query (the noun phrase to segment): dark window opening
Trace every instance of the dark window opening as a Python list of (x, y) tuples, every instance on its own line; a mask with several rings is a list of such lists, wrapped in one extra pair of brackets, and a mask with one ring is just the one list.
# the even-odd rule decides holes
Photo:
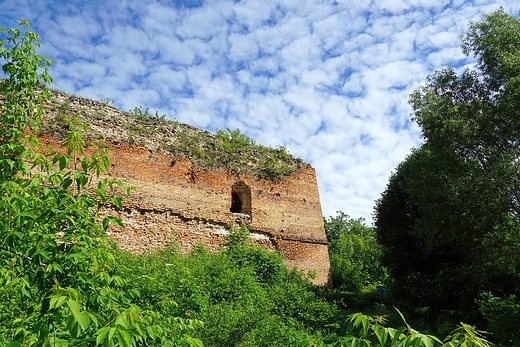
[(230, 211), (236, 213), (241, 213), (242, 211), (242, 202), (239, 196), (236, 192), (233, 192), (232, 195), (232, 205)]
[(247, 214), (251, 216), (251, 209), (252, 211), (251, 202), (251, 189), (242, 181), (240, 181), (235, 183), (232, 187), (231, 196), (231, 205), (230, 212), (237, 213), (243, 213)]

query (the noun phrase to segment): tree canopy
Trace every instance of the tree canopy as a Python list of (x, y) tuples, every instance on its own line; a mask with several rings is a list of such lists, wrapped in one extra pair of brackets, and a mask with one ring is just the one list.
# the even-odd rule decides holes
[(324, 225), (328, 241), (329, 241), (328, 247), (330, 259), (332, 281), (335, 287), (351, 291), (358, 291), (368, 285), (381, 284), (384, 276), (384, 270), (381, 265), (380, 260), (380, 248), (376, 240), (374, 229), (366, 225), (365, 220), (361, 218), (355, 219), (342, 212), (338, 212), (336, 217), (330, 217), (324, 220)]
[(501, 9), (483, 16), (479, 22), (470, 22), (467, 33), (461, 37), (463, 53), (476, 57), (476, 66), (459, 74), (452, 68), (442, 69), (427, 77), (425, 85), (418, 88), (410, 96), (413, 118), (422, 129), (424, 144), (409, 155), (396, 169), (375, 207), (375, 225), (378, 239), (383, 246), (383, 261), (395, 279), (396, 294), (403, 298), (411, 298), (417, 305), (442, 310), (475, 307), (474, 302), (480, 291), (487, 290), (503, 293), (516, 293), (520, 283), (517, 269), (520, 264), (518, 249), (520, 242), (520, 141), (520, 21)]

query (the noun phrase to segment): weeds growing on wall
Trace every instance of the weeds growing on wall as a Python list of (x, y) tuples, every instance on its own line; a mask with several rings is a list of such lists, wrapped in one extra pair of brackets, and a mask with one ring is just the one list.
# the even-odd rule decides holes
[(216, 135), (188, 127), (183, 127), (176, 132), (176, 141), (165, 148), (167, 152), (175, 156), (185, 156), (190, 158), (194, 164), (199, 165), (207, 169), (218, 168), (223, 168), (238, 175), (243, 174), (250, 174), (272, 180), (279, 179), (298, 171), (304, 164), (302, 160), (294, 157), (287, 152), (286, 148), (282, 146), (271, 148), (256, 144), (254, 140), (241, 133), (239, 129), (218, 130)]
[[(172, 120), (166, 119), (166, 115), (160, 115), (157, 111), (153, 113), (147, 108), (137, 107), (127, 112), (118, 111), (105, 100), (99, 102), (68, 95), (55, 91), (50, 91), (51, 97), (45, 105), (48, 111), (41, 131), (63, 137), (68, 130), (67, 121), (72, 116), (80, 119), (83, 124), (97, 124), (81, 130), (82, 135), (86, 138), (97, 141), (129, 144), (143, 146), (176, 157), (188, 157), (193, 163), (207, 170), (218, 168), (222, 168), (237, 175), (244, 174), (249, 174), (267, 179), (276, 180), (296, 172), (305, 165), (303, 161), (290, 155), (284, 145), (273, 148), (260, 145), (237, 129), (218, 130), (215, 134)], [(98, 129), (116, 129), (108, 135)], [(78, 102), (84, 105), (78, 106)]]

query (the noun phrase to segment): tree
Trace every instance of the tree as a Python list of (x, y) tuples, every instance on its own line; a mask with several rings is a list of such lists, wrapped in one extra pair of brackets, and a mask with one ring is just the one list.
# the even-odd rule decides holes
[(324, 220), (324, 225), (328, 241), (328, 247), (331, 265), (331, 274), (334, 285), (339, 288), (350, 291), (358, 291), (367, 285), (379, 284), (383, 281), (384, 271), (380, 262), (380, 248), (376, 241), (374, 229), (366, 225), (364, 219), (360, 218), (356, 219), (351, 218), (345, 213), (338, 211), (338, 215)]
[(382, 261), (396, 283), (391, 290), (393, 295), (404, 300), (412, 306), (423, 307), (437, 313), (442, 310), (462, 310), (467, 314), (476, 308), (474, 302), (481, 290), (494, 290), (510, 291), (515, 280), (515, 268), (519, 258), (511, 250), (514, 243), (503, 242), (512, 229), (507, 213), (498, 213), (500, 205), (496, 207), (498, 192), (492, 191), (486, 193), (474, 173), (474, 166), (446, 153), (438, 153), (425, 146), (415, 150), (397, 167), (380, 199), (376, 202), (375, 224), (378, 240), (383, 247)]
[(132, 301), (140, 293), (122, 290), (123, 279), (115, 275), (115, 252), (104, 232), (110, 223), (120, 221), (112, 217), (100, 218), (100, 209), (109, 205), (121, 208), (122, 197), (117, 191), (130, 192), (121, 182), (101, 178), (109, 165), (108, 157), (102, 152), (87, 156), (84, 151), (85, 145), (80, 132), (71, 124), (71, 130), (63, 142), (63, 151), (49, 153), (38, 147), (37, 128), (42, 111), (42, 101), (48, 96), (47, 85), (53, 81), (47, 71), (52, 61), (37, 54), (35, 48), (39, 46), (38, 34), (28, 31), (28, 21), (20, 21), (21, 29), (0, 29), (5, 38), (0, 40), (0, 59), (3, 72), (6, 76), (0, 83), (0, 346), (125, 346), (148, 345), (158, 342), (162, 345), (201, 345), (200, 341), (183, 334), (192, 326), (189, 321), (167, 319), (158, 312), (144, 312)]
[(492, 189), (500, 191), (505, 203), (509, 203), (509, 211), (517, 220), (520, 210), (519, 200), (520, 188), (520, 144), (518, 140), (520, 136), (520, 20), (506, 14), (502, 8), (490, 14), (482, 16), (482, 22), (470, 22), (468, 32), (462, 38), (462, 46), (464, 54), (476, 56), (477, 64), (474, 69), (468, 69), (458, 77), (452, 68), (443, 69), (428, 77), (425, 86), (419, 88), (411, 95), (410, 100), (414, 113), (414, 119), (422, 129), (425, 142), (434, 151), (452, 153), (462, 160), (474, 163), (486, 184)]
[(462, 38), (462, 47), (465, 55), (473, 55), (478, 59), (475, 68), (464, 71), (460, 76), (451, 68), (443, 69), (428, 77), (425, 85), (417, 89), (410, 97), (414, 119), (422, 129), (424, 143), (421, 148), (413, 151), (396, 169), (375, 207), (375, 225), (379, 241), (383, 246), (383, 263), (394, 277), (396, 294), (418, 306), (441, 310), (463, 310), (468, 314), (476, 310), (475, 300), (480, 291), (490, 291), (516, 295), (520, 284), (518, 247), (520, 243), (519, 213), (520, 175), (520, 67), (520, 21), (500, 10), (482, 16), (481, 22), (470, 22), (468, 31)]

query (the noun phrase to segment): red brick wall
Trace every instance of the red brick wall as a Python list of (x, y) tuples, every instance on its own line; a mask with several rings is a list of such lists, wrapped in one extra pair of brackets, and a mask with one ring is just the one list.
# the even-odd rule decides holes
[[(220, 247), (229, 228), (238, 223), (236, 219), (243, 219), (244, 215), (231, 212), (233, 186), (239, 187), (240, 192), (248, 191), (251, 200), (246, 205), (251, 217), (247, 222), (256, 241), (268, 249), (277, 249), (285, 258), (288, 265), (296, 267), (306, 273), (310, 271), (316, 274), (315, 283), (324, 284), (328, 282), (330, 266), (315, 170), (306, 165), (298, 172), (279, 180), (266, 180), (246, 174), (238, 176), (220, 169), (206, 171), (201, 167), (193, 166), (188, 158), (173, 158), (160, 152), (161, 142), (172, 139), (164, 134), (143, 137), (141, 146), (124, 145), (121, 140), (128, 137), (125, 115), (112, 107), (87, 99), (67, 96), (61, 93), (57, 93), (47, 106), (46, 121), (56, 124), (65, 112), (80, 116), (83, 122), (89, 123), (92, 137), (109, 143), (111, 164), (108, 176), (115, 178), (125, 178), (128, 184), (138, 187), (125, 202), (123, 211), (106, 211), (123, 219), (126, 228), (110, 227), (108, 234), (123, 248), (140, 252), (163, 247), (174, 239), (185, 253), (199, 242), (214, 250)], [(50, 135), (41, 139), (55, 148), (59, 148), (58, 140)]]
[(251, 190), (251, 220), (249, 225), (254, 235), (265, 248), (277, 248), (291, 266), (295, 266), (305, 272), (312, 271), (316, 273), (316, 283), (324, 283), (328, 281), (329, 261), (315, 171), (308, 167), (297, 173), (277, 181), (272, 181), (245, 175), (238, 177), (219, 169), (208, 172), (201, 168), (192, 166), (188, 159), (173, 160), (168, 156), (137, 147), (127, 146), (115, 146), (110, 153), (111, 161), (110, 176), (127, 178), (129, 184), (139, 187), (124, 204), (126, 210), (116, 214), (125, 221), (126, 228), (122, 230), (110, 230), (110, 235), (124, 248), (140, 251), (161, 247), (171, 240), (177, 240), (184, 251), (189, 251), (193, 245), (200, 242), (215, 250), (221, 243), (227, 229), (236, 224), (236, 214), (230, 212), (232, 187), (238, 181), (244, 182)]

